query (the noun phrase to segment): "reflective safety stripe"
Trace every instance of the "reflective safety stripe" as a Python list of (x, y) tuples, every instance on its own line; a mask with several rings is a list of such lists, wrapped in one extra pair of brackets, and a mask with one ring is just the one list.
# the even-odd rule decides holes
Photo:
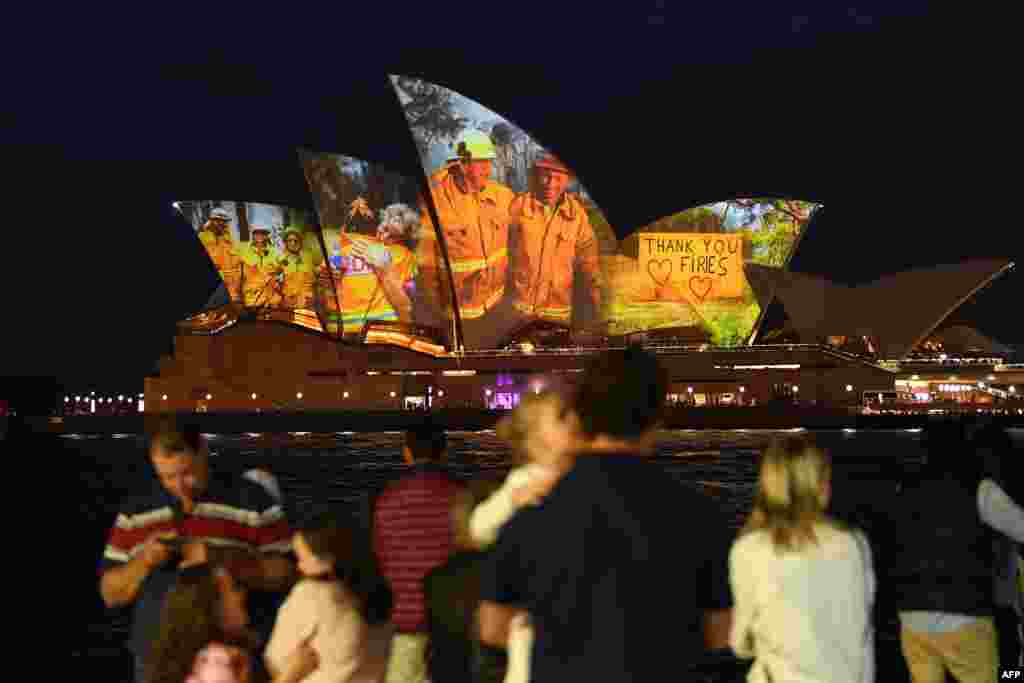
[(507, 259), (508, 253), (507, 247), (503, 247), (488, 255), (488, 259), (480, 259), (452, 261), (451, 265), (453, 273), (462, 273), (475, 272), (494, 265), (503, 259)]
[(491, 294), (482, 306), (461, 306), (459, 308), (462, 318), (469, 318), (471, 319), (480, 317), (485, 313), (487, 309), (493, 308), (498, 302), (504, 294), (504, 288), (502, 287)]
[(521, 302), (517, 302), (513, 305), (517, 310), (525, 314), (532, 315), (536, 315), (559, 318), (570, 318), (572, 310), (571, 306), (564, 306), (532, 307)]

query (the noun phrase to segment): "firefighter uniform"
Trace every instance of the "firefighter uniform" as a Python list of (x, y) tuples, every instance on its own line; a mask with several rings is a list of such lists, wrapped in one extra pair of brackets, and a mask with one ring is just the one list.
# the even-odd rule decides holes
[(575, 275), (583, 275), (583, 291), (596, 315), (600, 311), (603, 280), (600, 265), (599, 245), (584, 205), (575, 195), (565, 191), (554, 206), (547, 206), (529, 193), (518, 194), (510, 206), (510, 284), (512, 304), (516, 311), (527, 318), (569, 325), (572, 320)]
[[(300, 309), (313, 309), (313, 290), (315, 274), (315, 266), (312, 255), (305, 248), (297, 254), (284, 250), (280, 264), (283, 271), (282, 292), (282, 305), (287, 308)], [(288, 230), (285, 234), (286, 239), (291, 234), (295, 234), (302, 238), (302, 233), (297, 230)]]
[[(508, 210), (515, 194), (506, 186), (491, 181), (480, 193), (465, 192), (458, 184), (453, 173), (447, 168), (431, 176), (430, 190), (445, 238), (461, 315), (464, 320), (479, 319), (490, 310), (494, 309), (505, 294), (508, 263)], [(430, 281), (440, 259), (435, 227), (425, 206), (420, 206), (424, 229), (421, 234), (420, 263)]]
[(209, 229), (203, 229), (198, 236), (218, 271), (233, 301), (237, 301), (240, 297), (239, 287), (242, 275), (241, 271), (242, 261), (239, 255), (238, 246), (229, 230), (225, 230), (223, 234), (218, 235)]
[(280, 305), (280, 291), (277, 277), (281, 270), (282, 255), (269, 244), (260, 250), (252, 241), (241, 249), (241, 259), (243, 263), (243, 305), (249, 306)]
[[(397, 273), (406, 291), (417, 274), (416, 263), (410, 250), (399, 244), (383, 243), (374, 238), (359, 236), (329, 246), (330, 254), (330, 270), (322, 269), (318, 281), (318, 296), (330, 330), (336, 332), (340, 318), (343, 334), (358, 334), (366, 323), (380, 323), (413, 322), (409, 320), (401, 320), (395, 306), (388, 299), (377, 272), (362, 258), (353, 254), (354, 240), (361, 240), (376, 248), (386, 248), (391, 256), (388, 268), (392, 274)], [(339, 301), (341, 309), (339, 316)]]

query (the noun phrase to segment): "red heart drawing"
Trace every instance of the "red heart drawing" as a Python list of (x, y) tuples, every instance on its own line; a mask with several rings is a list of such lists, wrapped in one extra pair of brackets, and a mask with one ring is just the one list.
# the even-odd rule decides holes
[(711, 291), (713, 283), (712, 277), (692, 276), (689, 281), (689, 286), (691, 291), (698, 300), (703, 303), (704, 300)]
[[(672, 270), (672, 263), (671, 259), (665, 259), (661, 260), (649, 260), (647, 266), (647, 271), (651, 278), (659, 285), (663, 285), (667, 284), (671, 276)], [(659, 276), (662, 271), (666, 271), (663, 278)], [(652, 271), (652, 265), (654, 268)]]

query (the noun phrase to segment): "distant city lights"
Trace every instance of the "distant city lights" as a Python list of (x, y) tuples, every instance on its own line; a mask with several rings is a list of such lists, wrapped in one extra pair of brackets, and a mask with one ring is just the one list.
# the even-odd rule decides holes
[(346, 391), (342, 393), (344, 398), (348, 398), (349, 397), (349, 393), (350, 392)]
[(207, 393), (205, 397), (207, 401), (212, 400), (212, 398), (213, 398), (211, 394)]
[(251, 399), (254, 400), (256, 400), (258, 396), (257, 395), (256, 393), (252, 393), (251, 395)]
[[(397, 395), (395, 391), (391, 391), (390, 393), (390, 397), (393, 398)], [(488, 390), (488, 396), (490, 392)]]
[(444, 391), (443, 390), (439, 390), (437, 394), (439, 397), (444, 395)]
[(162, 400), (166, 401), (168, 398), (169, 397), (165, 394), (162, 395)]
[(297, 392), (296, 397), (297, 399), (301, 400), (303, 397), (303, 393), (301, 392)]
[(847, 392), (852, 392), (853, 390), (853, 386), (849, 384), (847, 384), (845, 388)]

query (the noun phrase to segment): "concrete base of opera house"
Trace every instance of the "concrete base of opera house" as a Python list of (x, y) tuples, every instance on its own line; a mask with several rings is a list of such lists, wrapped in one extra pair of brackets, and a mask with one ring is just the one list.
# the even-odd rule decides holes
[[(399, 431), (428, 422), (451, 431), (477, 431), (491, 429), (507, 411), (465, 410), (427, 411), (206, 413), (177, 414), (179, 418), (197, 425), (206, 434), (325, 434), (335, 432), (365, 432)], [(923, 427), (932, 422), (948, 419), (956, 415), (863, 414), (854, 412), (781, 405), (775, 406), (671, 409), (665, 412), (664, 429), (724, 430), (731, 429), (898, 429)], [(34, 431), (61, 434), (141, 434), (164, 413), (143, 413), (119, 416), (26, 417), (25, 421)], [(1024, 414), (979, 414), (971, 409), (958, 414), (962, 419), (982, 419), (1006, 426), (1024, 427)]]

